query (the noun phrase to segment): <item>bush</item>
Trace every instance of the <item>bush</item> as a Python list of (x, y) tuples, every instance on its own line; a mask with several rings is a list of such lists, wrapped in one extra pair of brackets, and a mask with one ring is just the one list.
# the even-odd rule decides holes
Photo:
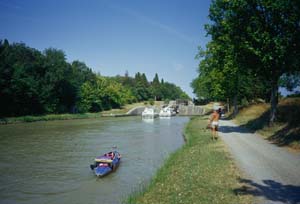
[(154, 105), (154, 100), (152, 99), (150, 99), (149, 102), (150, 105)]
[(242, 107), (245, 107), (249, 105), (249, 103), (247, 99), (245, 98), (243, 98), (241, 102)]

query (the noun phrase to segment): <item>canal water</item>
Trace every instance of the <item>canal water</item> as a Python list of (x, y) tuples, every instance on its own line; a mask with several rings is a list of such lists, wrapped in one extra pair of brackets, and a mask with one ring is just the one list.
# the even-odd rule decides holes
[[(7, 204), (15, 203), (22, 204), (38, 204), (42, 203), (51, 204), (94, 204), (98, 203), (109, 204), (121, 203), (131, 193), (140, 189), (148, 183), (153, 175), (170, 153), (182, 146), (184, 142), (182, 134), (185, 123), (189, 121), (187, 117), (175, 117), (168, 119), (158, 119), (147, 121), (143, 120), (139, 117), (128, 117), (124, 118), (110, 118), (75, 120), (40, 122), (5, 125), (0, 125), (0, 203)], [(100, 155), (111, 150), (113, 146), (117, 146), (117, 150), (122, 154), (122, 161), (117, 171), (102, 178), (95, 177), (89, 166), (93, 161), (95, 156)]]

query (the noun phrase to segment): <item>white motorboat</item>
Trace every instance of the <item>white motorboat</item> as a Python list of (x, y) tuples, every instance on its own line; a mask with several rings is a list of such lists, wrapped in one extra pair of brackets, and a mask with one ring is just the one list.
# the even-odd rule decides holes
[(169, 117), (177, 115), (176, 114), (176, 112), (170, 107), (166, 107), (162, 109), (161, 110), (159, 114), (160, 117)]
[(142, 118), (148, 119), (152, 119), (158, 117), (159, 114), (158, 113), (154, 108), (145, 108), (145, 109), (142, 113)]

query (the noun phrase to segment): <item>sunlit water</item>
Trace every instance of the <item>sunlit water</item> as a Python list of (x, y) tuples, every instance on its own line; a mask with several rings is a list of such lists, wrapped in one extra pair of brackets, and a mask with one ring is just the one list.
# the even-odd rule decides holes
[[(27, 123), (0, 126), (0, 204), (20, 203), (33, 204), (37, 203), (56, 204), (62, 203), (77, 204), (120, 203), (132, 192), (138, 190), (148, 183), (153, 175), (170, 153), (176, 150), (184, 143), (182, 135), (183, 128), (188, 119), (184, 117), (174, 117), (170, 119), (156, 119), (148, 121), (143, 120), (139, 117), (128, 117), (124, 118), (111, 118), (59, 121)], [(122, 161), (117, 171), (103, 178), (96, 178), (89, 167), (95, 157), (111, 150), (112, 146), (117, 146), (118, 151), (122, 154)]]

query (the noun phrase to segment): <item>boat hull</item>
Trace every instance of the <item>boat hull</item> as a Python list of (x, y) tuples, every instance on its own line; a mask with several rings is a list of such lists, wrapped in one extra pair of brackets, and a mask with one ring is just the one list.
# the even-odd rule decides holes
[(94, 170), (95, 175), (99, 177), (102, 177), (112, 172), (112, 168), (110, 167), (96, 167)]
[(90, 167), (94, 172), (97, 177), (102, 177), (116, 170), (120, 163), (121, 159), (121, 155), (116, 151), (114, 151), (114, 156), (115, 157), (111, 158), (107, 156), (110, 153), (107, 153), (101, 156), (95, 158), (95, 163), (90, 165)]

